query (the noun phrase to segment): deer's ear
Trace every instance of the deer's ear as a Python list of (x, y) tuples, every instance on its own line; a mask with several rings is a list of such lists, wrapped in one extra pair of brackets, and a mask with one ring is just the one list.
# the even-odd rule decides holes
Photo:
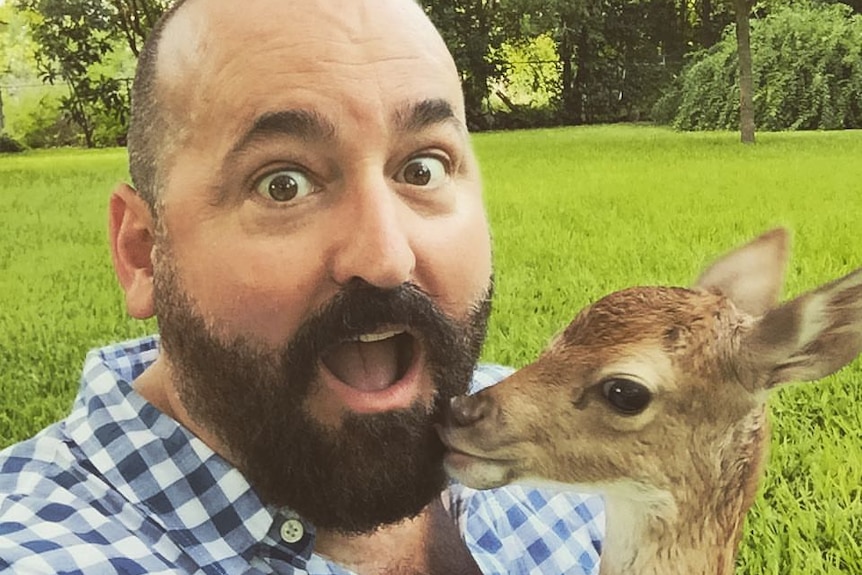
[(705, 270), (695, 283), (695, 287), (717, 292), (727, 297), (741, 310), (755, 317), (762, 315), (777, 305), (782, 288), (789, 254), (790, 237), (786, 229), (778, 228), (766, 233), (721, 257)]
[(862, 352), (862, 268), (846, 276), (773, 309), (757, 321), (750, 332), (743, 337), (741, 348), (760, 385), (768, 388), (780, 383), (795, 381), (811, 381), (827, 376), (848, 364)]

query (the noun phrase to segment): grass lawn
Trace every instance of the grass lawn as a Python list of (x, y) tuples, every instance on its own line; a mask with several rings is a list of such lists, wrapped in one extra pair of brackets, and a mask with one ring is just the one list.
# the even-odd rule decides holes
[[(637, 284), (688, 284), (711, 258), (771, 227), (782, 224), (794, 230), (794, 251), (786, 289), (788, 298), (862, 266), (862, 132), (761, 134), (756, 148), (742, 147), (732, 133), (679, 134), (651, 127), (617, 126), (483, 134), (474, 138), (485, 176), (487, 202), (495, 240), (497, 295), (485, 359), (517, 366), (530, 362), (548, 339), (586, 304), (615, 289)], [(93, 346), (152, 332), (155, 324), (128, 320), (111, 268), (106, 239), (106, 200), (113, 185), (127, 176), (124, 150), (60, 151), (0, 157), (0, 447), (24, 438), (66, 414), (76, 391), (83, 355)], [(772, 400), (773, 439), (766, 480), (748, 520), (739, 560), (739, 573), (862, 574), (862, 364), (860, 360), (816, 385), (800, 385), (782, 390)]]

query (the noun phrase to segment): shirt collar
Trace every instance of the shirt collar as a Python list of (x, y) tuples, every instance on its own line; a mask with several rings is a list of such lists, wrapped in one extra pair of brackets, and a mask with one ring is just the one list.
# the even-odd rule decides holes
[(173, 419), (163, 414), (134, 390), (131, 382), (158, 358), (158, 337), (151, 337), (91, 351), (86, 358), (82, 383), (74, 409), (67, 421), (68, 434), (79, 445), (96, 472), (131, 504), (145, 508), (144, 515), (160, 524), (200, 564), (223, 561), (239, 555), (250, 561), (256, 546), (272, 528), (278, 514), (274, 508), (264, 506), (241, 473)]

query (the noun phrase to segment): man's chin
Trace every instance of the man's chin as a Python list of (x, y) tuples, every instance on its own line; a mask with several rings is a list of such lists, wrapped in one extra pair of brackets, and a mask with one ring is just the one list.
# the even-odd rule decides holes
[[(415, 516), (440, 495), (447, 482), (443, 464), (444, 448), (437, 435), (427, 409), (420, 407), (377, 414), (346, 414), (338, 430), (322, 429), (315, 419), (307, 422), (308, 429), (301, 446), (291, 446), (291, 454), (281, 453), (266, 461), (246, 461), (250, 480), (266, 502), (289, 507), (320, 528), (351, 534), (368, 533), (384, 525), (390, 525)], [(258, 455), (264, 458), (272, 453), (262, 452)]]

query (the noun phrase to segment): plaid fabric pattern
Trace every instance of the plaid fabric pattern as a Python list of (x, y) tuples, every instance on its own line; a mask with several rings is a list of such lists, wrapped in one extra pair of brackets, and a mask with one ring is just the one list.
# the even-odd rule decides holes
[[(314, 553), (314, 528), (288, 510), (264, 506), (241, 474), (202, 442), (135, 393), (131, 384), (158, 356), (158, 338), (150, 337), (96, 350), (87, 356), (81, 387), (70, 416), (31, 439), (0, 452), (0, 572), (71, 575), (200, 573), (205, 574), (347, 574), (351, 573)], [(602, 500), (569, 493), (550, 493), (514, 486), (479, 492), (454, 483), (445, 495), (449, 509), (482, 571), (487, 574), (597, 574), (604, 524)], [(475, 390), (491, 385), (512, 371), (498, 366), (479, 366), (473, 384)]]

